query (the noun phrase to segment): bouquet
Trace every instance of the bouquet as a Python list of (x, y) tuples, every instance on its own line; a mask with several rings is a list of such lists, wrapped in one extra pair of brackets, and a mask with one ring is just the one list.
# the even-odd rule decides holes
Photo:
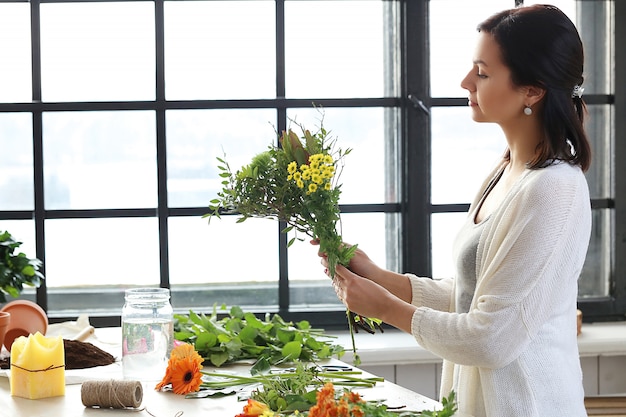
[(282, 232), (296, 231), (296, 236), (288, 242), (290, 247), (301, 233), (319, 241), (320, 251), (326, 254), (331, 277), (334, 276), (337, 264), (348, 265), (356, 250), (356, 246), (343, 245), (341, 236), (337, 231), (340, 215), (338, 204), (341, 186), (338, 182), (344, 158), (351, 150), (335, 149), (336, 142), (323, 127), (313, 134), (301, 126), (303, 135), (302, 141), (292, 129), (283, 132), (279, 139), (281, 146), (270, 146), (268, 150), (255, 156), (250, 163), (234, 173), (225, 159), (219, 158), (223, 189), (218, 194), (218, 198), (211, 201), (209, 216), (219, 217), (222, 212), (241, 214), (240, 223), (251, 217), (272, 218), (285, 222), (288, 226)]
[[(279, 134), (279, 145), (272, 145), (265, 151), (255, 156), (249, 164), (234, 172), (224, 158), (219, 158), (222, 181), (222, 189), (210, 203), (210, 212), (204, 217), (219, 217), (225, 213), (235, 213), (241, 216), (238, 222), (242, 222), (249, 218), (272, 218), (286, 223), (285, 234), (294, 230), (295, 236), (288, 243), (289, 247), (297, 240), (304, 240), (300, 235), (305, 235), (319, 242), (320, 251), (327, 256), (329, 275), (334, 278), (337, 265), (348, 266), (357, 248), (343, 243), (340, 231), (341, 227), (340, 209), (338, 204), (341, 191), (339, 179), (344, 166), (344, 160), (352, 149), (343, 150), (337, 146), (337, 140), (320, 124), (318, 130), (313, 133), (300, 124), (301, 136), (290, 129)], [(355, 324), (373, 334), (380, 325), (380, 321), (352, 314), (348, 311), (349, 324), (354, 347), (353, 329)], [(355, 349), (355, 361), (359, 362)]]

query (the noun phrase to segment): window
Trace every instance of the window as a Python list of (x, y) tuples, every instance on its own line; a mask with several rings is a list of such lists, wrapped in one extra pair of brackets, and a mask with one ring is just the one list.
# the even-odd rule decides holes
[[(324, 123), (345, 147), (353, 148), (342, 176), (343, 235), (363, 247), (374, 260), (391, 269), (435, 276), (449, 275), (450, 243), (486, 167), (501, 154), (503, 142), (497, 127), (474, 124), (467, 115), (465, 93), (459, 86), (472, 53), (474, 26), (491, 12), (516, 5), (514, 0), (490, 0), (479, 7), (465, 0), (307, 0), (188, 1), (182, 0), (1, 2), (0, 6), (0, 40), (0, 53), (10, 58), (0, 72), (0, 226), (24, 242), (21, 250), (44, 261), (46, 280), (42, 287), (23, 294), (45, 307), (52, 320), (64, 320), (86, 312), (97, 326), (118, 324), (124, 289), (133, 286), (164, 286), (172, 289), (172, 303), (177, 311), (210, 309), (214, 303), (240, 305), (255, 311), (275, 311), (290, 319), (306, 318), (324, 327), (345, 326), (344, 312), (318, 262), (315, 248), (305, 242), (289, 247), (278, 223), (257, 219), (236, 225), (234, 215), (211, 221), (201, 218), (220, 185), (216, 157), (225, 155), (233, 167), (241, 166), (272, 142), (294, 119), (308, 126), (319, 125), (320, 115), (312, 103), (324, 107)], [(611, 47), (625, 35), (612, 26), (623, 7), (608, 1), (562, 0), (558, 3), (582, 30), (589, 62), (585, 96), (589, 106), (596, 159), (589, 175), (594, 211), (594, 234), (581, 284), (581, 304), (587, 316), (603, 319), (626, 312), (626, 267), (617, 256), (626, 225), (617, 208), (624, 199), (618, 167), (610, 157), (623, 155), (618, 138), (626, 129), (615, 116), (624, 94), (612, 65), (624, 65), (623, 52)]]

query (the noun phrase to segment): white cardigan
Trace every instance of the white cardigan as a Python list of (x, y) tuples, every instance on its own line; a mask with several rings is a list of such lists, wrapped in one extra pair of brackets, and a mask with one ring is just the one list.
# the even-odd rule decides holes
[[(585, 258), (591, 232), (591, 209), (587, 182), (581, 170), (566, 163), (557, 163), (544, 168), (525, 171), (490, 219), (479, 239), (476, 263), (477, 285), (469, 313), (454, 313), (455, 287), (453, 278), (434, 280), (409, 275), (413, 292), (413, 304), (419, 307), (412, 316), (412, 334), (420, 345), (444, 359), (441, 384), (441, 396), (447, 396), (451, 389), (457, 393), (460, 415), (498, 417), (586, 416), (576, 333), (577, 283)], [(478, 202), (488, 182), (489, 178), (483, 184), (470, 208), (468, 215), (474, 217)]]

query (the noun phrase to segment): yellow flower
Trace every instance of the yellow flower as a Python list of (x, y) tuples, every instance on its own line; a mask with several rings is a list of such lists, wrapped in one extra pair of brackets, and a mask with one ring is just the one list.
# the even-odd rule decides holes
[(308, 169), (302, 172), (302, 179), (305, 180), (309, 180), (311, 177), (311, 170), (308, 170)]
[(318, 185), (322, 184), (323, 180), (323, 179), (320, 174), (313, 174), (311, 178), (312, 182)]
[(310, 183), (308, 187), (308, 194), (315, 193), (317, 190), (318, 185), (314, 183)]
[(296, 181), (300, 180), (302, 176), (303, 175), (299, 172), (295, 172), (293, 175), (293, 179)]
[(297, 180), (296, 183), (297, 187), (302, 188), (304, 188), (304, 182), (300, 179), (301, 180)]
[(328, 190), (327, 191), (331, 189), (331, 185), (330, 182), (326, 182), (324, 185), (324, 190)]
[(324, 155), (323, 162), (328, 165), (332, 165), (334, 164), (334, 160), (333, 160), (332, 156), (328, 155)]
[(296, 172), (297, 170), (297, 162), (293, 161), (288, 165), (287, 169), (289, 174), (292, 174)]
[(323, 154), (318, 154), (311, 155), (309, 159), (309, 163), (311, 164), (316, 163), (314, 164), (318, 165), (322, 162), (323, 158)]

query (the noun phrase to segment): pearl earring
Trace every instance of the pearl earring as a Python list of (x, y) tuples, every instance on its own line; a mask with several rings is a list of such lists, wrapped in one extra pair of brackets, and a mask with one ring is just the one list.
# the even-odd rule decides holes
[(531, 107), (527, 105), (524, 109), (523, 111), (525, 115), (529, 116), (532, 115), (533, 112)]

